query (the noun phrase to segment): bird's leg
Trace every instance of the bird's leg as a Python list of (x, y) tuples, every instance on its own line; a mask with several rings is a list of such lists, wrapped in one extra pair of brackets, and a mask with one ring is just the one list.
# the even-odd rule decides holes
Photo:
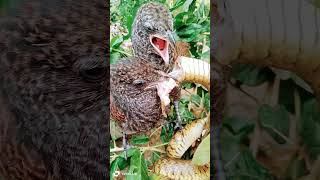
[(124, 155), (125, 160), (127, 160), (127, 152), (128, 148), (127, 143), (127, 136), (126, 132), (123, 132), (123, 141)]
[(157, 89), (157, 93), (160, 99), (161, 104), (162, 114), (165, 117), (167, 117), (166, 108), (170, 103), (170, 100), (169, 95), (173, 89), (177, 87), (178, 86), (174, 79), (170, 78), (167, 78), (167, 79), (151, 83), (146, 87), (145, 88), (144, 90), (151, 89), (151, 88), (155, 88)]
[(176, 114), (176, 118), (177, 116), (175, 128), (176, 129), (178, 128), (180, 131), (182, 128), (182, 120), (180, 115), (179, 106), (179, 100), (174, 100), (174, 107)]
[(122, 138), (123, 142), (124, 154), (125, 160), (127, 160), (127, 152), (130, 147), (127, 140), (127, 128), (128, 130), (127, 123), (127, 119), (123, 125), (123, 140)]

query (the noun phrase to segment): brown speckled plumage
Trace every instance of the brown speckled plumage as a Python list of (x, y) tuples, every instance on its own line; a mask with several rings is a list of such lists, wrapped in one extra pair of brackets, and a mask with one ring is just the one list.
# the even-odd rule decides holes
[(156, 88), (144, 89), (152, 83), (163, 80), (165, 77), (151, 66), (138, 59), (134, 58), (132, 59), (124, 60), (120, 60), (117, 64), (111, 65), (110, 74), (110, 82), (111, 86), (110, 90), (111, 96), (111, 117), (121, 122), (123, 127), (126, 125), (126, 133), (128, 134), (144, 132), (149, 130), (160, 124), (162, 119), (161, 112), (160, 99), (157, 94)]
[(106, 118), (107, 110), (107, 73), (106, 58), (106, 35), (107, 3), (96, 0), (91, 1), (81, 0), (76, 1), (66, 0), (46, 0), (42, 1), (28, 1), (20, 2), (18, 9), (13, 9), (8, 17), (1, 17), (0, 34), (0, 87), (1, 92), (0, 135), (0, 173), (6, 180), (63, 179), (74, 180), (91, 179), (106, 179), (108, 159), (106, 155), (108, 151), (107, 128)]

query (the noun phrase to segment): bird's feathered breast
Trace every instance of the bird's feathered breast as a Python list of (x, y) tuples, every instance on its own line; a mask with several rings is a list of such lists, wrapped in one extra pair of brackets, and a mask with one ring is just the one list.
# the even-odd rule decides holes
[(111, 65), (110, 72), (110, 93), (112, 97), (114, 105), (120, 110), (127, 120), (128, 130), (139, 132), (148, 130), (153, 127), (156, 122), (158, 122), (161, 116), (160, 99), (155, 88), (146, 89), (147, 86), (154, 82), (161, 80), (162, 76), (154, 69), (150, 67), (150, 65), (144, 63), (138, 60), (120, 60), (117, 64)]

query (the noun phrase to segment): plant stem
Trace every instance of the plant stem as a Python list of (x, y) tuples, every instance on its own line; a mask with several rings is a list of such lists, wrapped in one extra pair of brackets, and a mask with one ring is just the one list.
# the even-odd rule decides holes
[[(162, 146), (169, 144), (167, 143), (162, 143), (164, 144), (155, 145), (155, 146), (139, 147), (134, 146), (130, 148), (137, 148), (144, 151), (149, 150), (151, 150), (165, 153), (165, 152), (159, 149), (156, 148)], [(110, 149), (110, 153), (113, 153), (120, 152), (124, 151), (124, 148), (123, 147), (119, 148), (120, 147), (117, 147)]]
[(289, 133), (289, 137), (293, 142), (298, 143), (297, 132), (297, 124), (299, 120), (300, 116), (301, 104), (300, 96), (298, 91), (296, 87), (294, 90), (294, 98), (295, 114), (293, 118), (291, 118), (291, 120)]
[(163, 125), (161, 125), (161, 126), (157, 128), (150, 134), (150, 139), (153, 135), (153, 134), (163, 127)]
[(294, 144), (293, 140), (292, 142), (291, 139), (287, 137), (282, 133), (275, 128), (270, 125), (264, 124), (263, 125), (264, 127), (269, 128), (284, 139), (287, 143), (292, 144)]
[(114, 51), (124, 54), (129, 57), (133, 55), (131, 54), (121, 50), (112, 48), (111, 52), (112, 51)]

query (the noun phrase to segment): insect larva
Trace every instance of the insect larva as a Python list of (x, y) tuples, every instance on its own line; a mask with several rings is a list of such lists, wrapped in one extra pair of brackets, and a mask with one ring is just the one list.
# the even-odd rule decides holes
[(193, 164), (192, 164), (191, 160), (186, 160), (167, 158), (163, 158), (159, 160), (154, 164), (154, 172), (168, 178), (176, 180), (206, 180), (210, 179), (210, 166), (209, 164), (201, 166), (197, 166)]
[(213, 44), (216, 44), (214, 54), (216, 59), (225, 64), (229, 64), (233, 62), (249, 63), (261, 66), (270, 66), (291, 71), (297, 74), (310, 84), (318, 100), (320, 100), (320, 18), (320, 8), (315, 7), (314, 5), (306, 1), (296, 0), (248, 0), (244, 3), (239, 1), (223, 0), (218, 0), (217, 5), (218, 13), (215, 14), (221, 19), (215, 22), (212, 26), (215, 38)]
[(181, 82), (190, 82), (197, 83), (203, 85), (209, 92), (210, 90), (210, 64), (207, 62), (198, 59), (181, 56), (178, 59), (179, 64), (176, 67), (171, 74), (171, 76), (172, 74), (174, 79), (176, 79)]
[[(208, 164), (201, 166), (194, 165), (191, 160), (182, 160), (180, 159), (182, 156), (192, 144), (194, 142), (200, 137), (203, 131), (205, 124), (208, 123), (210, 115), (206, 117), (194, 121), (187, 125), (181, 130), (175, 133), (173, 137), (170, 141), (166, 150), (169, 157), (159, 159), (154, 165), (154, 173), (166, 178), (177, 180), (206, 180), (210, 179), (210, 165)], [(179, 57), (179, 63), (178, 68), (175, 69), (171, 75), (176, 79), (181, 82), (192, 82), (197, 83), (203, 85), (210, 92), (210, 64), (204, 61), (192, 58), (183, 57)]]
[(170, 141), (168, 146), (167, 149), (167, 153), (169, 157), (176, 158), (181, 158), (183, 155), (192, 144), (194, 142), (201, 136), (205, 123), (210, 119), (207, 117), (200, 119), (194, 121), (189, 124), (186, 125), (182, 130), (175, 133), (175, 134)]

